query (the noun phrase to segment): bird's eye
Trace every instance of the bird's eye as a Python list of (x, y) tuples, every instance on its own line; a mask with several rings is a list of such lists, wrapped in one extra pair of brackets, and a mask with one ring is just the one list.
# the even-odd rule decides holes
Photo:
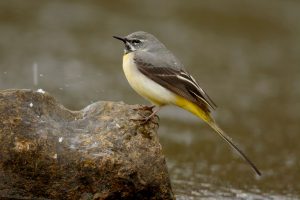
[(136, 45), (141, 43), (141, 41), (139, 40), (135, 40), (137, 39), (133, 40), (132, 41), (131, 40), (132, 44)]

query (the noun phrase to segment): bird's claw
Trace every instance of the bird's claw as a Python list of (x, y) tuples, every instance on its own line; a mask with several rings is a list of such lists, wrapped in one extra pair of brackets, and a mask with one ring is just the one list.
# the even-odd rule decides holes
[[(159, 116), (157, 115), (151, 115), (153, 114), (150, 115), (146, 117), (135, 118), (131, 118), (130, 120), (135, 121), (140, 121), (140, 125), (144, 125), (148, 123), (152, 118), (157, 117), (159, 121)], [(158, 122), (151, 121), (154, 123), (154, 124), (158, 125)]]

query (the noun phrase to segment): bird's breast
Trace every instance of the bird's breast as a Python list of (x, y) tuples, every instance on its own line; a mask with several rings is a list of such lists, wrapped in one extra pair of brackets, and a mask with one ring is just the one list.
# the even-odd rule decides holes
[(123, 57), (123, 70), (128, 81), (133, 88), (132, 84), (136, 83), (140, 72), (138, 70), (136, 65), (134, 61), (134, 54), (132, 51), (131, 53), (125, 54)]
[(175, 100), (177, 95), (163, 87), (149, 78), (139, 71), (138, 67), (134, 61), (134, 52), (130, 52), (132, 53), (125, 54), (123, 57), (123, 70), (126, 77), (130, 85), (137, 93), (153, 103), (157, 105), (161, 105), (168, 104), (175, 102)]

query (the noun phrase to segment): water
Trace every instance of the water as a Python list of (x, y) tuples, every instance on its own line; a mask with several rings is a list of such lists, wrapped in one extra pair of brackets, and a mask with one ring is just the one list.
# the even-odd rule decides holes
[(155, 34), (183, 63), (218, 105), (218, 109), (214, 114), (219, 123), (257, 165), (263, 173), (263, 177), (257, 177), (245, 163), (205, 124), (191, 115), (177, 108), (171, 107), (163, 109), (160, 114), (160, 125), (159, 134), (167, 160), (172, 183), (177, 199), (221, 198), (228, 199), (300, 199), (300, 146), (297, 139), (300, 132), (300, 22), (300, 2), (291, 0), (283, 1), (238, 1), (234, 0), (224, 1), (173, 1), (169, 4), (158, 1), (127, 1), (117, 2), (95, 1), (23, 1), (0, 1), (0, 89), (13, 88), (42, 88), (56, 97), (62, 104), (71, 109), (80, 109), (93, 102), (101, 100), (123, 101), (130, 104), (147, 103), (132, 91), (125, 79), (121, 68), (122, 44), (111, 37), (113, 35), (125, 35), (137, 30), (143, 30)]

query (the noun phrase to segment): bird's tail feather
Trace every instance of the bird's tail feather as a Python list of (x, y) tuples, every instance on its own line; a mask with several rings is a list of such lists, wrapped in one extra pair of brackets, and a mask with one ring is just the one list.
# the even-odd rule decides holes
[(211, 116), (210, 113), (205, 111), (195, 104), (183, 98), (182, 98), (175, 104), (190, 112), (194, 114), (198, 117), (205, 121), (210, 127), (218, 133), (220, 137), (228, 143), (231, 147), (237, 151), (240, 155), (252, 168), (256, 173), (256, 174), (260, 176), (262, 174), (261, 173), (255, 165), (245, 154), (242, 150), (238, 148), (238, 147), (226, 133), (219, 127)]
[(217, 124), (213, 121), (209, 121), (207, 122), (210, 126), (210, 127), (216, 131), (222, 139), (224, 139), (231, 147), (237, 151), (240, 155), (252, 168), (256, 173), (256, 174), (260, 176), (261, 174), (261, 173), (257, 167), (255, 165), (245, 154), (232, 140)]

